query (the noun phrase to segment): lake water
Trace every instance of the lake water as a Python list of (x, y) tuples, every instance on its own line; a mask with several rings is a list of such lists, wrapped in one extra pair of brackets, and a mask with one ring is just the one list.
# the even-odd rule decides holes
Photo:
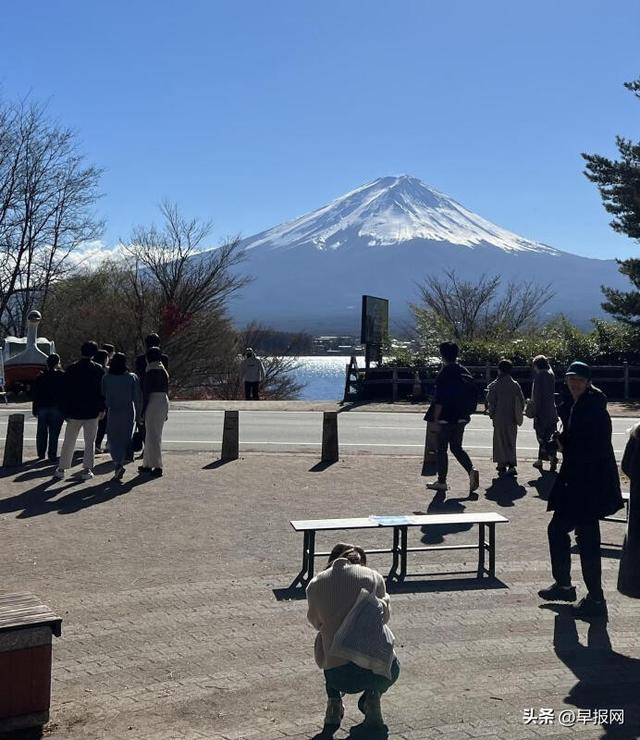
[[(298, 397), (303, 400), (342, 400), (344, 394), (345, 374), (345, 367), (350, 361), (350, 356), (302, 356), (297, 358), (300, 367), (292, 374), (297, 381), (305, 384)], [(364, 365), (364, 358), (358, 358), (359, 365)]]

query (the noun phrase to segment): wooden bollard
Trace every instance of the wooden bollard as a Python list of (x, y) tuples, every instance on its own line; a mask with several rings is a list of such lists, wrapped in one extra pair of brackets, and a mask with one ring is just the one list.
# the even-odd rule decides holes
[(321, 458), (321, 462), (337, 462), (339, 458), (338, 429), (337, 412), (333, 411), (327, 411), (323, 415), (322, 453)]
[(224, 415), (221, 459), (225, 461), (236, 460), (239, 456), (239, 411), (235, 410), (226, 410)]
[(3, 460), (3, 466), (7, 467), (20, 466), (23, 462), (24, 414), (13, 414), (9, 416), (8, 421)]

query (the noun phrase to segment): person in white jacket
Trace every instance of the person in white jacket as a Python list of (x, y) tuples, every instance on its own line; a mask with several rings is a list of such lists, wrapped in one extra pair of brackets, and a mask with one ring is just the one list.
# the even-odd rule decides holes
[[(331, 649), (335, 636), (363, 589), (376, 596), (382, 613), (381, 624), (386, 624), (390, 616), (389, 599), (383, 578), (378, 572), (366, 567), (366, 554), (362, 549), (350, 544), (339, 543), (332, 550), (327, 568), (311, 580), (306, 589), (308, 608), (308, 620), (318, 631), (315, 642), (315, 658), (319, 667), (324, 670), (327, 699), (324, 732), (335, 731), (339, 726), (344, 714), (342, 695), (346, 693), (362, 693), (357, 706), (365, 714), (363, 726), (372, 729), (385, 727), (381, 712), (380, 697), (397, 680), (400, 670), (399, 662), (394, 654), (389, 673), (390, 677), (380, 675), (332, 653)], [(377, 647), (381, 637), (373, 634), (360, 641), (360, 648), (366, 651), (367, 642), (371, 643), (373, 653)]]
[(260, 384), (264, 381), (265, 375), (265, 371), (263, 363), (255, 354), (251, 347), (245, 349), (245, 356), (240, 365), (240, 374), (241, 380), (244, 384), (245, 396), (245, 400), (259, 400), (259, 394)]

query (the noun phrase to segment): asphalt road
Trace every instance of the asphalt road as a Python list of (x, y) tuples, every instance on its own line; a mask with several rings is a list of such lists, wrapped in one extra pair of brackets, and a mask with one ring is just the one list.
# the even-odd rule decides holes
[[(425, 425), (420, 414), (359, 412), (355, 413), (346, 412), (338, 415), (340, 449), (343, 454), (396, 454), (422, 456), (424, 442)], [(301, 412), (281, 411), (241, 411), (240, 416), (240, 450), (247, 452), (308, 452), (319, 451), (321, 445), (322, 413), (306, 411)], [(164, 449), (172, 451), (220, 451), (224, 411), (182, 410), (171, 410), (164, 432)], [(465, 447), (478, 458), (490, 458), (492, 446), (491, 422), (487, 416), (475, 415), (465, 433)], [(536, 457), (537, 447), (531, 421), (526, 419), (518, 435), (519, 455), (522, 459)], [(640, 419), (613, 418), (613, 442), (617, 457), (621, 457), (626, 441), (626, 431)], [(25, 444), (28, 450), (35, 445), (36, 421), (28, 415), (25, 425)], [(8, 414), (17, 411), (0, 408), (0, 443), (4, 444)]]

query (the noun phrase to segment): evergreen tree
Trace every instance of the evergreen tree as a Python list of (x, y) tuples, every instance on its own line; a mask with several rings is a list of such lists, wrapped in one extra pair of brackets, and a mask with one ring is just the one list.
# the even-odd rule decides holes
[[(618, 136), (616, 142), (620, 158), (615, 160), (593, 154), (582, 154), (587, 163), (585, 173), (588, 179), (597, 185), (606, 210), (614, 215), (611, 225), (613, 229), (634, 239), (640, 241), (640, 143)], [(619, 271), (629, 278), (635, 290), (626, 292), (605, 287), (602, 288), (606, 300), (601, 306), (618, 320), (640, 328), (640, 259), (635, 258), (626, 260), (618, 260)], [(640, 99), (640, 78), (632, 82), (625, 83), (625, 87), (632, 92)]]

